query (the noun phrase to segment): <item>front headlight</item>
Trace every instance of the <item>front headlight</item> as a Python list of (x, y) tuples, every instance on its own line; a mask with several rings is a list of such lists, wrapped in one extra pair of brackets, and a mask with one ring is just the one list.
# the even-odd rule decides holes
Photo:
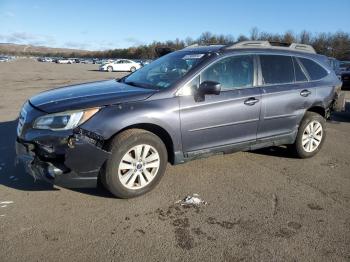
[(84, 123), (99, 111), (99, 108), (92, 108), (90, 109), (69, 111), (51, 114), (45, 115), (40, 117), (36, 119), (34, 123), (33, 128), (39, 129), (62, 130), (67, 130), (72, 129)]

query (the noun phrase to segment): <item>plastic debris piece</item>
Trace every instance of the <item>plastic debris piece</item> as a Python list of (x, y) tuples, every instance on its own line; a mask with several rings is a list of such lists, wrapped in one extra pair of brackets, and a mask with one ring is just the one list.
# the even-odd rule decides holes
[(5, 205), (15, 203), (12, 201), (2, 201), (1, 203), (0, 201), (0, 205)]
[(207, 202), (202, 200), (199, 195), (195, 193), (196, 194), (189, 195), (184, 198), (185, 199), (179, 200), (175, 203), (178, 204), (179, 204), (183, 206), (195, 206), (206, 205), (207, 203)]

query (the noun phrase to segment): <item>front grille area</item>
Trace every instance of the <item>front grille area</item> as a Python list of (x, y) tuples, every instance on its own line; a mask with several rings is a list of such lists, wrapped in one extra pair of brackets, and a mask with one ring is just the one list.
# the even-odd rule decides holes
[(27, 114), (26, 105), (25, 103), (22, 108), (19, 115), (18, 121), (17, 132), (17, 136), (20, 136), (22, 132), (24, 124), (26, 120)]

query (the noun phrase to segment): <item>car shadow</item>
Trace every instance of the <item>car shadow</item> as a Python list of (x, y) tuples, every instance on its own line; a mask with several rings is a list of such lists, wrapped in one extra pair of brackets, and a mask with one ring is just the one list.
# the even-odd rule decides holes
[[(25, 191), (54, 191), (60, 189), (53, 185), (44, 181), (38, 180), (34, 180), (34, 178), (27, 173), (23, 165), (24, 164), (16, 163), (15, 140), (16, 142), (16, 130), (18, 119), (6, 122), (0, 122), (0, 137), (2, 138), (0, 141), (0, 185), (1, 185), (18, 190)], [(106, 190), (101, 186), (97, 188), (85, 189), (69, 189), (69, 190), (100, 197), (111, 198), (114, 196)]]
[(344, 84), (344, 82), (341, 89), (344, 90), (350, 90), (350, 84)]
[(251, 151), (248, 151), (251, 153), (263, 155), (272, 156), (280, 158), (296, 159), (298, 158), (288, 147), (284, 146), (270, 146), (272, 147), (268, 147), (255, 150)]
[[(264, 148), (258, 150), (250, 151), (252, 153), (271, 156), (294, 159), (298, 158), (288, 147), (284, 146), (274, 146), (270, 147)], [(342, 122), (350, 123), (350, 102), (346, 102), (345, 107), (345, 111), (343, 112), (333, 112), (330, 120), (327, 120), (327, 123), (334, 124), (339, 124)]]
[(345, 111), (341, 112), (333, 112), (331, 116), (331, 119), (327, 122), (331, 123), (335, 123), (344, 122), (350, 123), (350, 102), (346, 102), (345, 105)]

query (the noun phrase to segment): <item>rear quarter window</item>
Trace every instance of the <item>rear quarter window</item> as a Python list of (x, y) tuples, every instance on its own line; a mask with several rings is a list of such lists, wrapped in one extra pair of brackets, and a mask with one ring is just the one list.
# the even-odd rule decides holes
[(260, 55), (260, 59), (263, 81), (264, 84), (273, 84), (294, 83), (294, 70), (292, 58), (291, 56), (273, 55)]
[(309, 59), (305, 58), (298, 58), (308, 73), (311, 80), (318, 80), (324, 78), (328, 73), (324, 68), (317, 63)]
[(295, 74), (295, 78), (296, 82), (301, 82), (308, 81), (308, 80), (301, 67), (299, 63), (296, 59), (297, 58), (293, 58)]

